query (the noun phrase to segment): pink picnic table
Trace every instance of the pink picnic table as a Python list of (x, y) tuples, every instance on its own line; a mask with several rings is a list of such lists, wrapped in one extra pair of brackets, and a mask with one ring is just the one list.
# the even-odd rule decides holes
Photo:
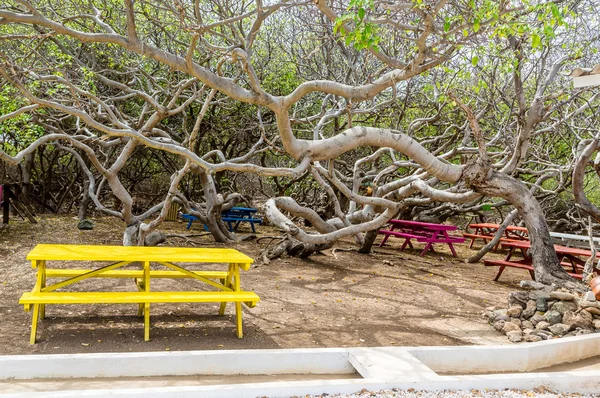
[(429, 250), (434, 251), (433, 247), (433, 243), (444, 243), (448, 245), (454, 257), (457, 257), (453, 243), (463, 243), (466, 238), (447, 235), (449, 231), (457, 230), (457, 226), (404, 220), (393, 219), (389, 221), (390, 229), (383, 229), (378, 232), (385, 235), (379, 246), (383, 246), (390, 236), (394, 236), (406, 239), (400, 249), (404, 250), (407, 245), (413, 249), (411, 239), (427, 243), (420, 256), (424, 256)]

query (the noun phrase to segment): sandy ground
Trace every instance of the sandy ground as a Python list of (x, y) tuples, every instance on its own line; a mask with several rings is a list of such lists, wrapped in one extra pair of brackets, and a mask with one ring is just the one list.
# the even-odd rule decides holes
[[(80, 231), (76, 229), (77, 219), (64, 216), (41, 216), (38, 225), (12, 219), (10, 226), (0, 232), (0, 354), (24, 354), (222, 349), (289, 348), (314, 347), (456, 345), (471, 344), (507, 344), (506, 338), (491, 328), (481, 316), (483, 309), (491, 305), (505, 305), (507, 292), (518, 290), (518, 281), (529, 276), (524, 271), (507, 269), (500, 282), (493, 282), (496, 271), (480, 264), (467, 264), (462, 260), (474, 252), (465, 245), (457, 245), (459, 258), (453, 258), (447, 247), (437, 246), (435, 252), (419, 258), (421, 244), (414, 250), (398, 251), (401, 239), (391, 239), (389, 244), (370, 255), (362, 255), (352, 251), (328, 251), (305, 260), (289, 258), (274, 261), (267, 265), (258, 264), (242, 275), (242, 289), (256, 291), (262, 299), (255, 309), (244, 308), (244, 339), (238, 339), (234, 333), (233, 311), (230, 305), (225, 317), (218, 317), (218, 304), (158, 304), (152, 306), (151, 342), (143, 342), (143, 319), (137, 318), (137, 305), (48, 306), (46, 318), (39, 323), (37, 345), (29, 346), (30, 315), (17, 303), (21, 294), (32, 289), (35, 281), (35, 272), (25, 257), (37, 243), (120, 244), (123, 227), (115, 218), (97, 218), (93, 231)], [(122, 291), (136, 289), (132, 280), (93, 279), (73, 288), (79, 290)], [(194, 290), (205, 288), (192, 280), (155, 280), (152, 286), (153, 290)], [(259, 242), (253, 239), (232, 246), (256, 259), (266, 244), (266, 239)], [(166, 232), (181, 234), (201, 233), (201, 225), (194, 225), (192, 231), (186, 231), (184, 223), (170, 222), (165, 225)], [(201, 247), (223, 247), (208, 237), (191, 237)], [(258, 227), (258, 237), (276, 235), (277, 231), (267, 227)], [(166, 244), (176, 246), (186, 245), (186, 240), (172, 237)], [(353, 248), (349, 241), (338, 243), (337, 248)], [(52, 266), (67, 267), (75, 264), (58, 262)], [(240, 235), (251, 232), (245, 226)]]

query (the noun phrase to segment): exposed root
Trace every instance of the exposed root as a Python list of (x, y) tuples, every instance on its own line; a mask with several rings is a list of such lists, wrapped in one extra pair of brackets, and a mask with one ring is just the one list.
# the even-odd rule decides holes
[[(282, 257), (284, 255), (301, 258), (306, 258), (312, 254), (330, 248), (334, 243), (324, 245), (306, 244), (290, 236), (280, 237), (273, 238), (262, 252), (260, 256), (261, 259), (264, 264), (269, 264), (271, 260)], [(275, 246), (271, 247), (271, 243), (275, 240), (280, 240)]]
[(190, 237), (200, 237), (210, 235), (212, 234), (209, 232), (204, 232), (206, 233), (194, 234), (187, 235), (177, 234), (167, 234), (166, 237), (167, 239), (174, 238), (180, 239), (184, 239), (186, 244), (190, 244), (198, 246), (203, 244), (203, 242), (198, 241), (190, 239)]

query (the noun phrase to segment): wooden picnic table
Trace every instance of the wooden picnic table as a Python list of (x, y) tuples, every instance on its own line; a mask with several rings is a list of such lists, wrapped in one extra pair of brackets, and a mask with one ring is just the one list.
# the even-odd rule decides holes
[(390, 236), (394, 236), (406, 239), (400, 249), (404, 250), (407, 245), (412, 248), (411, 238), (427, 244), (420, 254), (421, 257), (430, 250), (434, 252), (433, 243), (444, 243), (448, 245), (454, 257), (457, 256), (452, 243), (462, 243), (466, 239), (459, 237), (449, 236), (447, 232), (457, 230), (456, 226), (431, 223), (427, 223), (414, 221), (393, 219), (389, 221), (390, 229), (383, 229), (378, 232), (385, 235), (379, 246), (383, 246)]
[[(510, 248), (504, 260), (484, 260), (485, 266), (500, 266), (499, 271), (494, 280), (497, 281), (506, 267), (511, 267), (525, 269), (529, 271), (533, 280), (534, 278), (533, 267), (531, 266), (532, 260), (530, 253), (531, 243), (528, 241), (508, 241), (502, 243), (502, 247)], [(586, 261), (591, 255), (591, 251), (583, 249), (568, 247), (554, 244), (554, 248), (561, 264), (572, 269), (567, 273), (578, 279), (582, 278), (582, 272)], [(518, 251), (522, 254), (522, 259), (514, 259), (513, 256)], [(598, 268), (594, 267), (594, 271), (598, 272)]]
[[(500, 224), (486, 223), (477, 223), (475, 224), (471, 224), (467, 226), (475, 232), (471, 233), (463, 233), (463, 237), (468, 238), (472, 238), (469, 247), (471, 249), (476, 239), (481, 239), (485, 241), (491, 241), (500, 227)], [(519, 241), (528, 240), (528, 232), (526, 227), (524, 227), (509, 225), (506, 229), (502, 238), (500, 238), (500, 242)]]
[[(260, 299), (254, 292), (240, 290), (240, 269), (248, 270), (253, 260), (244, 254), (234, 249), (208, 248), (200, 249), (194, 248), (123, 246), (64, 245), (38, 244), (27, 256), (37, 273), (36, 284), (32, 291), (23, 294), (19, 302), (28, 311), (33, 307), (32, 325), (30, 343), (35, 344), (38, 318), (44, 318), (46, 304), (60, 304), (125, 303), (138, 304), (138, 316), (144, 315), (144, 337), (148, 342), (150, 327), (150, 304), (168, 302), (221, 302), (219, 315), (223, 315), (228, 302), (235, 303), (237, 337), (243, 337), (241, 303), (253, 308)], [(138, 290), (133, 292), (60, 291), (58, 290), (82, 281), (97, 277), (106, 278), (130, 278), (134, 280)], [(190, 278), (212, 287), (215, 291), (150, 291), (151, 280), (156, 278)], [(92, 268), (49, 268), (47, 263), (53, 261), (84, 262), (111, 262), (110, 264)], [(176, 263), (215, 263), (227, 265), (227, 271), (199, 270), (190, 270)], [(162, 270), (150, 269), (151, 262), (166, 267)], [(141, 265), (141, 269), (122, 268), (131, 264)], [(61, 279), (54, 284), (47, 284), (48, 279)]]
[[(258, 209), (253, 208), (239, 207), (234, 207), (227, 210), (223, 210), (221, 214), (221, 219), (228, 224), (229, 231), (235, 231), (243, 221), (250, 223), (253, 232), (256, 232), (254, 224), (262, 224), (263, 220), (254, 216)], [(193, 221), (197, 221), (198, 218), (190, 214), (183, 214), (182, 217), (184, 220), (188, 220), (187, 229), (191, 228)], [(204, 224), (204, 229), (208, 232), (208, 227)]]

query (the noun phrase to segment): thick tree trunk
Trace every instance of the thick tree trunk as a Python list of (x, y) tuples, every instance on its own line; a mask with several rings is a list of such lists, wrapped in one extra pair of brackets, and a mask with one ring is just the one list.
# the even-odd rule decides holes
[(89, 192), (89, 185), (90, 183), (88, 179), (84, 179), (83, 186), (82, 191), (83, 189), (81, 202), (78, 211), (78, 220), (81, 221), (88, 218), (88, 211), (90, 199)]
[[(573, 280), (561, 266), (553, 246), (546, 220), (540, 204), (526, 186), (521, 182), (506, 174), (494, 171), (485, 167), (481, 168), (481, 162), (465, 169), (464, 176), (473, 188), (479, 192), (489, 196), (500, 197), (510, 202), (518, 211), (528, 230), (531, 244), (531, 254), (536, 280), (545, 284), (560, 283)], [(487, 168), (487, 173), (480, 175)]]
[(600, 222), (600, 210), (592, 203), (589, 200), (586, 196), (584, 190), (584, 186), (585, 170), (592, 156), (597, 149), (599, 144), (599, 139), (594, 139), (582, 150), (575, 164), (572, 177), (572, 188), (575, 201), (579, 207), (595, 219), (595, 221)]
[(359, 248), (358, 253), (364, 254), (368, 254), (371, 252), (372, 246), (374, 243), (378, 235), (379, 230), (377, 229), (378, 230), (373, 230), (366, 232), (365, 236), (364, 241), (361, 247)]
[(206, 202), (206, 215), (208, 228), (216, 242), (228, 242), (233, 240), (233, 236), (224, 225), (221, 219), (221, 214), (222, 206), (224, 201), (221, 195), (216, 192), (218, 192), (213, 179), (210, 175), (199, 168), (195, 168), (195, 172), (199, 175), (203, 189)]

